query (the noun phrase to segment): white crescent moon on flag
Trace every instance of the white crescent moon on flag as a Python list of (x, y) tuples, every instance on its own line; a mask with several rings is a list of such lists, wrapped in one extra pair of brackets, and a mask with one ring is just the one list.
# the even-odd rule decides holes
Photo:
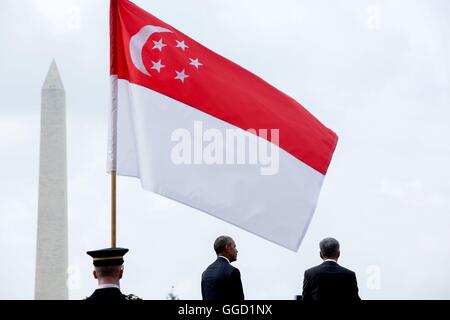
[(130, 55), (133, 63), (136, 68), (143, 73), (150, 76), (149, 72), (146, 69), (143, 63), (142, 54), (142, 50), (145, 44), (150, 36), (155, 33), (168, 32), (173, 32), (168, 29), (156, 26), (148, 25), (143, 27), (140, 31), (131, 37), (130, 42)]

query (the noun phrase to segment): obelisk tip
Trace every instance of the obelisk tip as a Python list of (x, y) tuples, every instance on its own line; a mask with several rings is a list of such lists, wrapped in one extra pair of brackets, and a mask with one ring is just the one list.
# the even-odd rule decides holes
[(60, 90), (64, 90), (64, 87), (61, 79), (59, 73), (56, 63), (55, 59), (52, 60), (52, 61), (48, 72), (42, 88), (44, 90), (49, 89)]

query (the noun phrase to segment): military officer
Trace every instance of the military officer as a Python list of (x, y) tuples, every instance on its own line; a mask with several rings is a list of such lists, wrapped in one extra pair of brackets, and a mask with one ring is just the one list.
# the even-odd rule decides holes
[(132, 294), (126, 295), (121, 293), (120, 286), (120, 280), (123, 275), (123, 264), (124, 262), (123, 257), (129, 250), (125, 248), (105, 248), (107, 249), (96, 250), (87, 252), (93, 259), (94, 269), (93, 274), (94, 278), (98, 280), (98, 287), (91, 296), (86, 298), (86, 300), (103, 301), (140, 300), (140, 298)]

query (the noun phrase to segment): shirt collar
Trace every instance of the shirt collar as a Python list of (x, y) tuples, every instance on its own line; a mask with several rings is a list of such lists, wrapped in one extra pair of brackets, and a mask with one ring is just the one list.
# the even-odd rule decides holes
[(327, 262), (330, 261), (336, 263), (337, 263), (337, 261), (333, 259), (326, 259), (324, 260), (323, 261), (323, 262)]
[(230, 263), (229, 259), (223, 256), (219, 255), (218, 257), (225, 259), (227, 261), (229, 262), (227, 263)]
[(103, 285), (99, 285), (98, 288), (99, 289), (114, 288), (120, 289), (120, 286), (117, 284), (101, 284)]

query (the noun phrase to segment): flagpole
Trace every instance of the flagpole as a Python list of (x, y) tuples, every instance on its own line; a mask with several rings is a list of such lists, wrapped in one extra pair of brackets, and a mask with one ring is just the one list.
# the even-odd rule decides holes
[(111, 247), (114, 248), (116, 247), (116, 171), (114, 170), (115, 171), (111, 171)]
[(111, 80), (111, 96), (110, 133), (110, 139), (109, 143), (110, 149), (110, 161), (111, 183), (111, 247), (116, 248), (116, 183), (117, 161), (117, 97), (118, 93), (117, 74), (116, 33), (117, 5), (117, 0), (111, 0), (110, 5), (110, 74), (112, 75)]

